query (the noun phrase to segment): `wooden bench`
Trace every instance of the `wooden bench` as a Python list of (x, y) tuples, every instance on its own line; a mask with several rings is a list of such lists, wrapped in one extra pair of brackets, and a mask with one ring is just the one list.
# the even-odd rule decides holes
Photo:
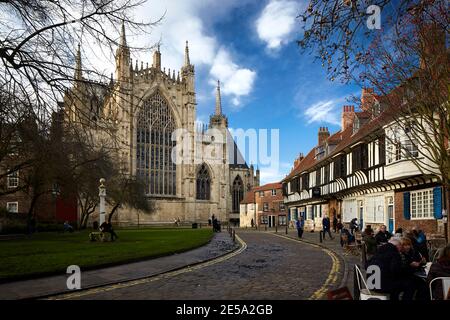
[(89, 235), (89, 237), (90, 241), (95, 242), (93, 241), (98, 241), (102, 242), (111, 241), (111, 235), (110, 233), (98, 232), (91, 232)]

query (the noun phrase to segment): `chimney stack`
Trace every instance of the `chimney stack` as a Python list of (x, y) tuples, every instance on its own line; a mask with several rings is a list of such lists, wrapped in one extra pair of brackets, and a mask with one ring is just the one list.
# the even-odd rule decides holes
[(362, 89), (361, 100), (361, 109), (364, 111), (371, 111), (375, 101), (374, 91), (373, 88), (364, 88)]
[(330, 134), (327, 127), (321, 127), (319, 128), (318, 137), (318, 145), (322, 145), (328, 138), (330, 135)]
[(341, 118), (341, 131), (343, 131), (353, 124), (353, 123), (355, 116), (354, 106), (346, 105), (347, 106), (343, 106), (343, 110)]
[(304, 157), (303, 153), (300, 153), (297, 159), (294, 160), (294, 168), (298, 166), (298, 165), (304, 158)]

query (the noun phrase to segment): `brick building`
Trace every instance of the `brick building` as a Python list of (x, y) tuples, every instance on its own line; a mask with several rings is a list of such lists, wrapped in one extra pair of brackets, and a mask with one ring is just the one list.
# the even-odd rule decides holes
[(287, 215), (284, 203), (284, 198), (282, 192), (282, 184), (277, 182), (278, 183), (271, 183), (258, 187), (253, 188), (250, 193), (241, 203), (241, 210), (240, 215), (241, 227), (251, 227), (251, 218), (257, 226), (266, 226), (271, 228), (277, 226), (284, 226), (287, 222)]
[[(322, 219), (326, 214), (331, 218), (335, 215), (340, 216), (344, 224), (356, 217), (361, 226), (371, 225), (374, 229), (383, 224), (392, 232), (399, 228), (409, 229), (415, 226), (419, 227), (429, 234), (444, 235), (443, 202), (443, 191), (438, 178), (438, 173), (432, 171), (434, 166), (417, 143), (410, 140), (404, 131), (414, 129), (407, 126), (401, 128), (396, 125), (392, 111), (383, 109), (383, 101), (369, 89), (362, 90), (360, 110), (356, 112), (354, 106), (343, 106), (340, 130), (331, 136), (327, 128), (319, 128), (317, 146), (310, 150), (306, 156), (301, 155), (295, 160), (293, 169), (282, 182), (286, 205), (289, 211), (290, 221), (300, 215), (306, 219), (305, 230), (322, 230)], [(421, 159), (431, 170), (421, 170), (413, 163), (413, 159)]]

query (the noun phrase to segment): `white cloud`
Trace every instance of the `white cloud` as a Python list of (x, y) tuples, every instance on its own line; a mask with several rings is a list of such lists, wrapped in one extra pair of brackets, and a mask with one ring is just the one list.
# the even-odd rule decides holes
[(292, 165), (289, 163), (285, 163), (283, 162), (276, 166), (264, 167), (260, 167), (260, 173), (261, 185), (269, 183), (278, 182), (280, 182), (289, 172)]
[[(209, 82), (215, 87), (218, 79), (223, 82), (222, 95), (228, 96), (235, 106), (241, 105), (241, 98), (250, 94), (252, 90), (256, 76), (256, 72), (238, 63), (227, 48), (219, 45), (220, 40), (215, 37), (210, 31), (212, 27), (206, 22), (213, 23), (215, 17), (222, 19), (227, 16), (226, 13), (250, 0), (244, 1), (233, 0), (225, 2), (218, 6), (216, 0), (185, 0), (181, 1), (167, 0), (154, 0), (147, 3), (144, 8), (137, 12), (138, 19), (151, 19), (155, 20), (165, 14), (161, 24), (154, 29), (150, 40), (154, 42), (161, 39), (162, 65), (167, 68), (178, 70), (182, 67), (184, 60), (185, 41), (189, 40), (190, 60), (196, 67), (209, 69)], [(137, 58), (150, 62), (151, 54), (143, 53)], [(138, 43), (148, 39), (135, 38)]]
[[(247, 68), (241, 68), (233, 62), (229, 53), (223, 46), (218, 51), (218, 52), (213, 62), (210, 70), (210, 74), (215, 79), (220, 79), (222, 83), (221, 94), (234, 96), (231, 101), (235, 107), (240, 106), (240, 98), (243, 96), (247, 96), (252, 90), (254, 82), (257, 73)], [(210, 83), (214, 84), (216, 83), (213, 79)]]
[(336, 125), (340, 125), (339, 112), (338, 108), (339, 108), (342, 99), (336, 99), (334, 100), (322, 101), (314, 104), (307, 108), (304, 112), (304, 117), (308, 118), (308, 123), (319, 122), (325, 122)]
[(283, 45), (289, 42), (291, 39), (292, 34), (295, 28), (296, 17), (300, 11), (300, 3), (295, 1), (279, 0), (271, 0), (263, 10), (256, 22), (256, 27), (259, 38), (266, 43), (267, 49), (272, 50), (278, 49)]

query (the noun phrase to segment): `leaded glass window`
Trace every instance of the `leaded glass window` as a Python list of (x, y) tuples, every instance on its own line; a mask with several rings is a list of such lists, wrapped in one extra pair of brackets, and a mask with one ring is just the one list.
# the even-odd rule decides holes
[(158, 92), (144, 102), (143, 106), (138, 115), (136, 132), (137, 140), (136, 156), (137, 164), (137, 176), (145, 182), (147, 195), (176, 195), (176, 166), (171, 156), (172, 150), (175, 146), (175, 141), (172, 141), (171, 136), (176, 127), (174, 117), (166, 100)]
[(205, 164), (202, 164), (197, 173), (197, 187), (196, 198), (200, 200), (210, 200), (210, 187), (211, 181), (210, 177), (209, 172)]
[(243, 182), (240, 176), (238, 175), (234, 180), (232, 188), (232, 211), (235, 212), (239, 212), (240, 204), (243, 198), (243, 191), (244, 185), (243, 187)]

